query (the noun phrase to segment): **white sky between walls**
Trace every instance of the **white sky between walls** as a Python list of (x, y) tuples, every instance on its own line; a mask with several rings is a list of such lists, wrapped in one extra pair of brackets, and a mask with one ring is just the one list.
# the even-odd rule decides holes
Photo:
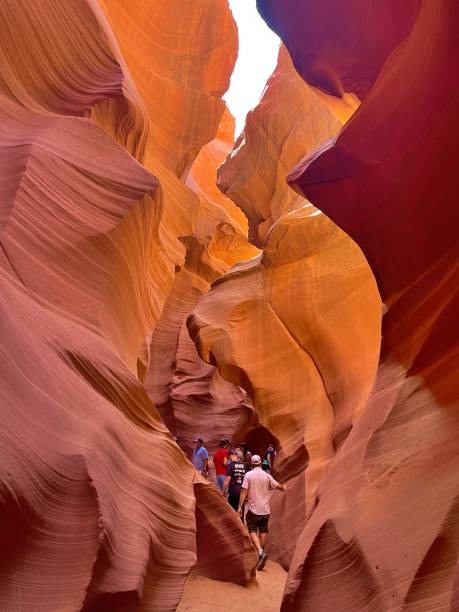
[(229, 0), (229, 4), (238, 27), (239, 41), (239, 49), (237, 62), (231, 79), (230, 88), (224, 96), (230, 110), (236, 120), (236, 138), (243, 129), (247, 112), (256, 106), (264, 89), (267, 80), (273, 71), (277, 61), (280, 40), (268, 27), (259, 14), (256, 8), (256, 0)]

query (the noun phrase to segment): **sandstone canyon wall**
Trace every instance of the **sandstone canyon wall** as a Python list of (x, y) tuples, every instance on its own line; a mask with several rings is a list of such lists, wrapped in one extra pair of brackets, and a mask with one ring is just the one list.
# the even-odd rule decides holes
[(0, 376), (0, 515), (0, 609), (10, 611), (175, 610), (191, 568), (214, 578), (247, 584), (256, 563), (244, 527), (213, 486), (196, 473), (169, 432), (189, 451), (194, 435), (201, 435), (212, 449), (223, 435), (247, 440), (258, 453), (273, 439), (278, 447), (276, 477), (289, 484), (286, 495), (273, 494), (269, 554), (289, 570), (282, 610), (430, 611), (459, 609), (459, 549), (457, 365), (457, 142), (459, 5), (453, 0), (369, 1), (257, 0), (259, 11), (283, 40), (276, 69), (236, 144), (233, 121), (222, 99), (237, 55), (237, 32), (226, 0), (81, 0), (5, 0), (0, 5)]
[[(457, 328), (457, 217), (456, 206), (457, 126), (458, 90), (457, 65), (459, 49), (455, 28), (459, 22), (458, 4), (447, 0), (437, 3), (423, 2), (410, 35), (387, 59), (374, 85), (348, 126), (315, 160), (304, 160), (288, 179), (340, 225), (361, 246), (374, 271), (386, 310), (383, 320), (381, 356), (376, 384), (363, 416), (323, 484), (323, 496), (314, 520), (309, 523), (294, 563), (284, 605), (285, 610), (320, 605), (326, 598), (319, 593), (320, 573), (326, 573), (337, 565), (322, 556), (326, 546), (353, 557), (365, 577), (353, 572), (325, 596), (347, 600), (356, 608), (419, 610), (456, 609), (459, 541), (458, 479)], [(347, 496), (347, 508), (337, 512), (337, 500)], [(347, 473), (347, 487), (339, 480)], [(390, 541), (381, 544), (385, 533)], [(299, 558), (307, 555), (308, 565)]]
[[(174, 285), (176, 272), (186, 264), (188, 244), (196, 235), (192, 220), (199, 216), (200, 199), (185, 183), (185, 176), (202, 148), (215, 137), (226, 106), (220, 97), (227, 88), (236, 53), (237, 33), (226, 2), (212, 0), (174, 7), (170, 2), (140, 3), (108, 2), (33, 2), (3, 2), (0, 7), (0, 98), (2, 202), (0, 212), (1, 339), (1, 394), (0, 557), (1, 561), (0, 602), (1, 610), (174, 610), (180, 598), (186, 576), (197, 560), (200, 571), (245, 584), (255, 562), (242, 524), (210, 484), (199, 477), (173, 441), (140, 382), (147, 376), (152, 332)], [(216, 211), (214, 227), (220, 226), (221, 239), (214, 238), (215, 251), (224, 250), (226, 213)], [(221, 514), (222, 522), (209, 520), (208, 512)]]
[(211, 292), (202, 299), (187, 322), (201, 354), (206, 360), (217, 364), (222, 376), (245, 388), (253, 402), (258, 421), (250, 438), (255, 451), (262, 452), (268, 439), (258, 440), (261, 426), (276, 442), (279, 449), (275, 473), (281, 480), (290, 479), (286, 496), (274, 496), (272, 552), (287, 567), (308, 515), (316, 502), (316, 490), (323, 473), (366, 403), (376, 372), (380, 342), (381, 303), (372, 273), (360, 250), (350, 238), (303, 197), (298, 196), (286, 183), (287, 173), (305, 151), (311, 151), (338, 132), (342, 124), (331, 110), (297, 74), (286, 50), (281, 48), (277, 67), (269, 81), (259, 105), (248, 116), (245, 128), (228, 159), (219, 169), (218, 184), (246, 213), (249, 220), (249, 237), (264, 250), (258, 257), (238, 265), (214, 283)]
[[(292, 117), (287, 130), (280, 128), (286, 104), (274, 95), (275, 75), (257, 109), (248, 117), (245, 134), (219, 173), (219, 186), (248, 214), (251, 241), (264, 249), (258, 261), (238, 266), (215, 283), (188, 321), (202, 357), (216, 364), (224, 377), (246, 388), (262, 421), (280, 444), (278, 475), (289, 482), (286, 498), (274, 501), (272, 552), (290, 569), (282, 610), (457, 610), (459, 566), (457, 352), (457, 214), (454, 202), (457, 191), (458, 5), (451, 0), (399, 3), (346, 3), (258, 0), (259, 9), (289, 48), (296, 66), (316, 97), (312, 109), (327, 108), (340, 121), (352, 117), (340, 132), (310, 112), (296, 115), (293, 91), (283, 87)], [(285, 188), (284, 178), (301, 156), (301, 148), (306, 156), (289, 175), (287, 182), (328, 216), (329, 220)], [(383, 303), (381, 348), (378, 341), (378, 299), (362, 250), (373, 271)], [(294, 155), (288, 155), (292, 133), (298, 139)], [(288, 72), (281, 58), (278, 69), (280, 79)], [(243, 172), (252, 163), (254, 173)]]
[(187, 175), (186, 183), (199, 197), (199, 206), (193, 220), (193, 236), (187, 239), (187, 257), (181, 271), (177, 274), (173, 289), (165, 305), (162, 316), (152, 336), (150, 370), (144, 386), (157, 407), (163, 419), (190, 457), (194, 437), (199, 436), (204, 439), (208, 448), (213, 451), (224, 436), (234, 437), (251, 411), (246, 395), (240, 387), (224, 380), (214, 366), (207, 364), (200, 359), (185, 325), (187, 316), (216, 279), (236, 262), (253, 257), (258, 253), (258, 249), (247, 242), (247, 219), (234, 203), (217, 189), (215, 182), (217, 168), (229, 152), (234, 141), (234, 119), (225, 112), (215, 139), (203, 147)]

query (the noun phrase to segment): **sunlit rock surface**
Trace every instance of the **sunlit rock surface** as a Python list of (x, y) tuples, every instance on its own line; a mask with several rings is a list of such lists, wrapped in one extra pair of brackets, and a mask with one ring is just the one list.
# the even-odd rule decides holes
[(259, 250), (247, 242), (247, 219), (231, 200), (223, 195), (215, 185), (217, 168), (228, 153), (234, 141), (234, 121), (227, 111), (223, 116), (215, 139), (203, 147), (187, 175), (186, 184), (199, 196), (199, 205), (193, 219), (193, 235), (184, 241), (187, 247), (187, 257), (182, 270), (177, 274), (173, 289), (165, 305), (162, 316), (152, 336), (150, 370), (145, 384), (148, 393), (158, 408), (163, 419), (190, 456), (194, 446), (193, 439), (198, 435), (204, 439), (209, 450), (214, 450), (223, 436), (233, 437), (240, 430), (250, 411), (245, 392), (239, 387), (224, 380), (214, 366), (207, 364), (201, 360), (187, 331), (186, 318), (209, 288), (210, 284), (237, 262), (257, 255)]
[[(320, 500), (298, 542), (286, 587), (283, 610), (323, 610), (343, 607), (354, 610), (453, 610), (458, 607), (459, 473), (458, 469), (457, 336), (457, 178), (458, 39), (459, 5), (452, 0), (423, 2), (409, 37), (387, 58), (362, 105), (340, 135), (302, 163), (292, 173), (288, 181), (326, 213), (360, 245), (374, 271), (386, 310), (383, 318), (381, 355), (376, 383), (360, 418), (334, 459), (319, 488)], [(337, 46), (338, 54), (331, 68), (338, 72), (348, 49)], [(398, 9), (389, 28), (374, 28), (377, 36), (400, 26)], [(309, 40), (302, 34), (292, 42), (309, 53)], [(300, 3), (290, 3), (296, 26), (301, 30), (301, 18), (293, 9)], [(357, 67), (364, 66), (369, 47), (365, 45)], [(403, 11), (410, 3), (396, 3)], [(336, 34), (332, 24), (327, 33)], [(303, 16), (312, 19), (313, 10)], [(266, 7), (275, 3), (259, 2)]]
[[(254, 244), (263, 247), (274, 223), (287, 213), (304, 206), (304, 199), (286, 187), (285, 179), (289, 170), (302, 156), (302, 152), (313, 150), (340, 130), (341, 123), (317, 97), (311, 88), (305, 85), (293, 67), (288, 53), (284, 47), (280, 49), (278, 65), (267, 83), (267, 87), (259, 104), (248, 114), (245, 127), (235, 144), (233, 152), (218, 170), (218, 187), (242, 209), (249, 220), (249, 237)], [(309, 130), (300, 129), (306, 120)]]
[(270, 551), (288, 567), (297, 540), (316, 501), (317, 488), (324, 471), (345, 439), (365, 405), (375, 379), (380, 343), (381, 304), (373, 275), (358, 246), (322, 213), (288, 187), (285, 176), (304, 151), (311, 151), (338, 132), (341, 125), (329, 108), (296, 73), (285, 49), (281, 49), (278, 63), (260, 103), (248, 117), (245, 129), (232, 152), (219, 171), (218, 184), (248, 215), (251, 238), (264, 249), (258, 257), (238, 265), (214, 283), (210, 292), (202, 298), (187, 323), (203, 359), (217, 365), (224, 378), (244, 388), (252, 399), (258, 422), (252, 426), (251, 446), (262, 453), (270, 436), (279, 448), (275, 474), (282, 480), (290, 480), (286, 496), (274, 495)]
[[(152, 331), (174, 286), (175, 271), (186, 262), (187, 238), (195, 235), (192, 222), (201, 200), (184, 184), (184, 177), (202, 147), (215, 136), (225, 108), (220, 96), (227, 86), (236, 51), (236, 33), (226, 2), (210, 0), (178, 9), (183, 21), (171, 15), (171, 2), (157, 2), (144, 7), (106, 1), (104, 11), (94, 2), (4, 2), (0, 7), (0, 126), (1, 153), (0, 264), (1, 385), (0, 556), (3, 570), (0, 585), (1, 610), (174, 610), (181, 597), (184, 579), (197, 560), (200, 571), (218, 578), (246, 583), (255, 561), (239, 519), (210, 484), (200, 479), (172, 439), (138, 379), (147, 376)], [(210, 521), (217, 511), (223, 521)]]

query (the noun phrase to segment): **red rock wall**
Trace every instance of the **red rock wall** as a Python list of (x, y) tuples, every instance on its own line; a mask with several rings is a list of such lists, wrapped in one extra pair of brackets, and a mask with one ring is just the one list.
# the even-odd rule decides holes
[[(454, 1), (370, 4), (350, 3), (337, 8), (349, 12), (345, 20), (330, 19), (330, 4), (258, 2), (262, 12), (285, 40), (304, 79), (315, 88), (313, 109), (325, 104), (336, 117), (343, 118), (352, 93), (364, 100), (340, 133), (327, 133), (316, 113), (304, 117), (301, 129), (299, 112), (292, 133), (305, 132), (294, 151), (307, 154), (287, 179), (300, 195), (305, 196), (348, 234), (343, 234), (323, 216), (305, 215), (294, 195), (279, 207), (278, 190), (286, 189), (269, 169), (296, 163), (287, 153), (288, 143), (275, 118), (280, 109), (295, 109), (296, 96), (284, 85), (289, 104), (273, 95), (275, 76), (270, 80), (265, 96), (246, 124), (246, 133), (219, 174), (219, 186), (248, 214), (251, 239), (265, 250), (258, 261), (239, 266), (219, 280), (195, 310), (188, 324), (203, 357), (218, 364), (224, 377), (243, 386), (253, 398), (256, 412), (280, 444), (278, 475), (289, 482), (287, 496), (273, 499), (271, 552), (290, 567), (282, 610), (447, 610), (457, 608), (458, 500), (457, 324), (457, 216), (455, 208), (457, 149), (457, 110), (458, 6)], [(371, 283), (349, 284), (350, 263), (359, 254), (358, 243), (373, 270), (383, 300), (382, 339), (378, 368), (362, 370), (362, 357), (379, 348), (371, 339), (371, 321), (381, 317), (371, 305)], [(347, 379), (339, 374), (340, 366), (352, 373), (354, 363), (362, 378), (345, 392)], [(357, 304), (369, 307), (353, 327), (348, 313), (356, 312)], [(264, 175), (243, 173), (252, 159)], [(312, 130), (316, 130), (315, 152), (306, 144)], [(358, 357), (345, 350), (348, 332)], [(331, 283), (322, 273), (324, 263), (330, 265)], [(339, 409), (346, 396), (354, 409)], [(316, 236), (312, 225), (322, 222)], [(326, 306), (332, 307), (334, 327)], [(314, 381), (320, 372), (323, 387)], [(287, 69), (279, 65), (279, 79)]]
[(219, 170), (218, 184), (248, 215), (250, 237), (264, 249), (258, 257), (237, 265), (214, 283), (210, 292), (201, 299), (188, 321), (190, 332), (202, 357), (211, 363), (216, 363), (223, 377), (245, 389), (253, 401), (256, 420), (244, 428), (244, 437), (249, 437), (256, 451), (264, 452), (267, 442), (274, 440), (279, 450), (275, 472), (281, 480), (289, 479), (289, 490), (285, 496), (274, 495), (270, 552), (287, 567), (307, 517), (316, 503), (317, 487), (324, 472), (363, 409), (374, 381), (379, 353), (381, 306), (374, 278), (360, 250), (352, 240), (309, 202), (289, 188), (285, 180), (288, 171), (305, 150), (312, 150), (339, 130), (340, 123), (324, 102), (302, 80), (295, 71), (285, 49), (281, 49), (278, 66), (269, 80), (261, 102), (248, 117), (246, 126), (233, 151)]
[[(138, 379), (148, 372), (150, 335), (174, 283), (175, 268), (185, 262), (186, 247), (177, 237), (193, 235), (191, 220), (200, 200), (180, 179), (202, 147), (215, 136), (225, 104), (218, 97), (227, 86), (236, 46), (235, 30), (226, 2), (206, 1), (190, 8), (187, 22), (175, 37), (185, 45), (177, 56), (177, 40), (170, 51), (146, 24), (164, 22), (171, 4), (155, 2), (150, 14), (108, 2), (105, 6), (115, 33), (96, 2), (44, 2), (3, 2), (0, 7), (0, 55), (1, 59), (0, 98), (1, 151), (0, 266), (1, 385), (0, 552), (2, 571), (0, 602), (1, 610), (174, 610), (180, 598), (184, 581), (202, 549), (207, 556), (200, 571), (218, 570), (218, 578), (246, 583), (255, 561), (240, 521), (211, 485), (199, 478), (171, 437)], [(207, 547), (209, 515), (218, 509), (224, 519), (211, 531), (223, 544), (216, 549)], [(156, 82), (141, 81), (142, 66), (153, 64), (153, 48), (157, 54)], [(202, 47), (211, 52), (200, 65), (192, 56), (202, 57)], [(172, 115), (153, 120), (159, 107)], [(152, 106), (153, 90), (164, 99)], [(192, 62), (195, 70), (191, 76), (186, 67)], [(227, 534), (232, 547), (224, 547)]]
[(191, 567), (214, 578), (246, 583), (253, 572), (254, 556), (239, 519), (210, 484), (198, 476), (171, 437), (164, 423), (188, 446), (197, 433), (214, 445), (222, 434), (248, 438), (258, 452), (273, 438), (278, 446), (277, 476), (288, 483), (288, 493), (273, 495), (271, 554), (290, 570), (282, 610), (455, 610), (459, 605), (458, 533), (457, 290), (457, 73), (459, 8), (454, 0), (344, 3), (258, 0), (260, 11), (286, 42), (301, 80), (284, 49), (259, 106), (249, 115), (245, 131), (217, 176), (217, 168), (232, 147), (233, 126), (222, 99), (236, 56), (236, 31), (226, 0), (87, 1), (7, 0), (0, 4), (0, 338), (0, 564), (0, 610), (174, 610)]
[(342, 2), (323, 0), (319, 4), (313, 0), (288, 0), (282, 3), (275, 0), (257, 0), (258, 10), (267, 23), (281, 38), (289, 51), (296, 69), (306, 82), (335, 97), (342, 98), (345, 93), (353, 93), (360, 99), (366, 96), (376, 79), (383, 64), (391, 52), (411, 31), (422, 0), (407, 0), (401, 3), (396, 0), (377, 1), (349, 0)]
[[(452, 610), (457, 608), (458, 509), (457, 498), (459, 489), (457, 443), (459, 427), (457, 407), (457, 284), (456, 193), (458, 80), (457, 76), (458, 40), (454, 29), (459, 20), (458, 4), (448, 0), (436, 3), (423, 2), (410, 35), (385, 61), (375, 83), (348, 126), (318, 154), (298, 165), (288, 180), (353, 237), (362, 248), (375, 274), (386, 309), (383, 319), (381, 356), (376, 384), (364, 410), (319, 487), (320, 501), (301, 537), (293, 559), (284, 598), (283, 610), (336, 609), (337, 605), (356, 610)], [(308, 43), (296, 38), (307, 53)]]

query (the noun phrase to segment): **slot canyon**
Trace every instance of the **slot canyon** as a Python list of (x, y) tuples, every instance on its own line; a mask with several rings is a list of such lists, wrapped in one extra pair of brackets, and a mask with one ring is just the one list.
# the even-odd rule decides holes
[[(210, 612), (227, 605), (234, 612), (459, 612), (459, 436), (458, 275), (459, 107), (459, 2), (452, 0), (255, 0), (259, 15), (280, 40), (277, 63), (240, 134), (225, 98), (238, 56), (238, 28), (228, 0), (0, 0), (0, 450), (0, 611), (5, 612)], [(272, 493), (267, 567), (260, 573), (247, 528), (216, 487), (211, 458), (224, 437), (262, 456), (269, 442), (277, 447), (274, 476), (287, 490)], [(207, 479), (191, 463), (196, 436), (203, 438), (212, 469)]]

